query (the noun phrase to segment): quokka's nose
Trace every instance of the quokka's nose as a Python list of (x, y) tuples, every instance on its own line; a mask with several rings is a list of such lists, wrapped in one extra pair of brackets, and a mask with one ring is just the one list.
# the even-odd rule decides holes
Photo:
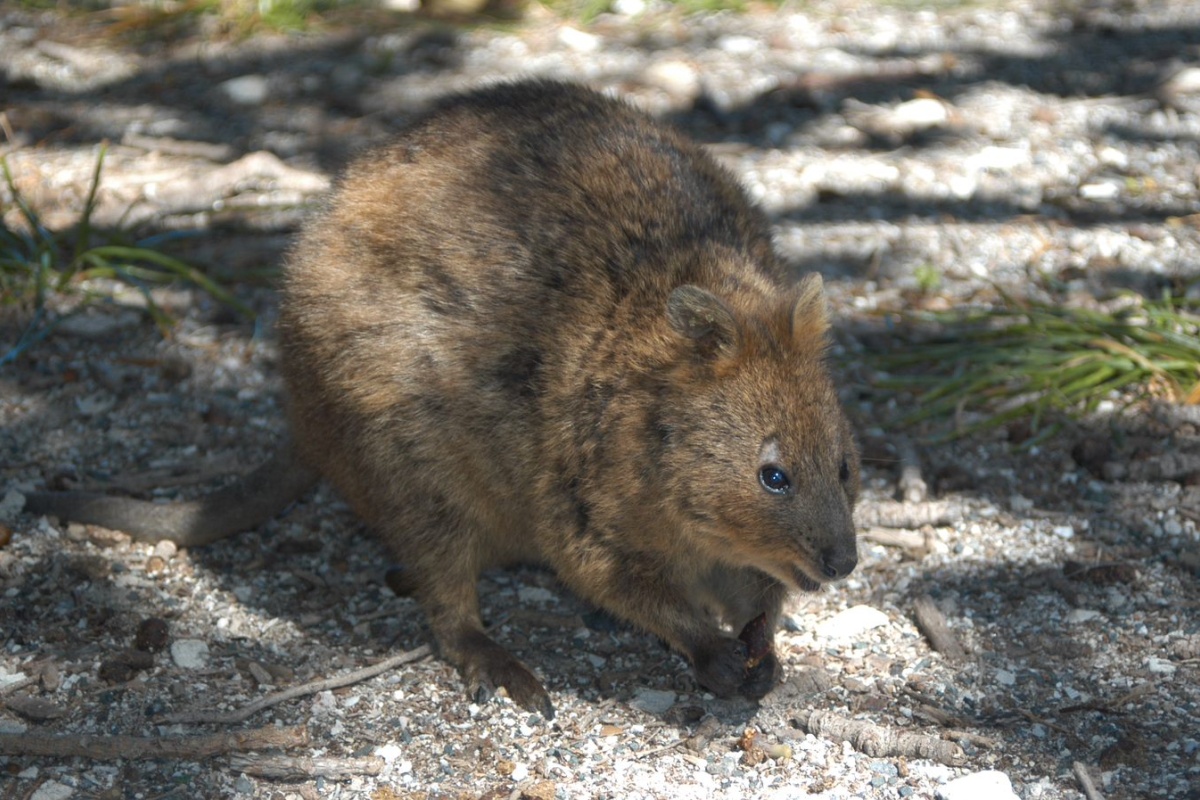
[(830, 580), (840, 579), (850, 574), (857, 565), (857, 555), (856, 548), (844, 549), (838, 548), (825, 551), (821, 557), (821, 568), (825, 577)]

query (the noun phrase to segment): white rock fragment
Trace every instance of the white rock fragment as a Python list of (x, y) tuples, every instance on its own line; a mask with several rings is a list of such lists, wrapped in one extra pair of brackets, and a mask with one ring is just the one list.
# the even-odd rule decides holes
[(1065, 619), (1068, 624), (1082, 624), (1101, 616), (1101, 612), (1091, 609), (1078, 608), (1070, 610)]
[(249, 106), (262, 105), (266, 100), (269, 93), (269, 84), (267, 78), (258, 74), (249, 74), (230, 79), (221, 83), (218, 88), (229, 100), (238, 105)]
[(1082, 198), (1089, 200), (1109, 200), (1114, 199), (1120, 194), (1120, 188), (1117, 184), (1110, 182), (1103, 182), (1101, 183), (1091, 183), (1082, 185), (1079, 189), (1079, 193)]
[(1176, 666), (1168, 660), (1160, 658), (1156, 656), (1151, 656), (1147, 659), (1146, 666), (1148, 671), (1154, 674), (1167, 675), (1173, 675), (1176, 671)]
[(702, 87), (700, 78), (695, 68), (683, 61), (676, 59), (655, 62), (643, 71), (643, 79), (649, 84), (663, 90), (673, 97), (681, 99), (691, 99), (699, 95)]
[(890, 624), (886, 614), (872, 607), (865, 605), (858, 605), (845, 610), (818, 625), (815, 632), (817, 637), (832, 640), (852, 639), (872, 629)]
[(732, 34), (720, 37), (716, 43), (717, 48), (726, 53), (733, 55), (746, 56), (763, 48), (764, 44), (761, 40), (749, 36)]
[(612, 11), (618, 15), (629, 16), (636, 16), (642, 14), (646, 9), (646, 4), (645, 0), (615, 0), (611, 5)]
[(96, 393), (95, 394), (77, 397), (75, 403), (77, 409), (84, 417), (92, 417), (99, 416), (111, 410), (116, 405), (116, 396)]
[(521, 587), (518, 591), (518, 598), (522, 604), (536, 604), (549, 603), (553, 602), (557, 599), (555, 594), (549, 590), (541, 587)]
[(1016, 682), (1016, 675), (1010, 671), (1001, 669), (995, 670), (994, 677), (996, 682), (1004, 686), (1013, 686)]
[(312, 711), (315, 715), (321, 715), (331, 713), (337, 710), (338, 702), (332, 691), (325, 690), (315, 695), (311, 705)]
[(1004, 772), (989, 770), (968, 775), (951, 781), (936, 790), (937, 800), (1020, 800), (1014, 792), (1010, 780)]
[(1015, 513), (1024, 513), (1030, 511), (1034, 506), (1033, 501), (1019, 494), (1014, 493), (1009, 499), (1009, 506), (1011, 511)]
[(71, 787), (53, 780), (49, 780), (42, 784), (30, 796), (30, 800), (66, 800), (74, 795), (75, 790)]
[(1060, 538), (1065, 539), (1071, 539), (1074, 537), (1075, 533), (1074, 527), (1070, 525), (1063, 525), (1061, 526), (1055, 526), (1052, 530), (1053, 533)]
[(397, 745), (393, 743), (389, 743), (376, 748), (374, 754), (389, 763), (389, 764), (397, 759), (403, 754), (403, 750)]
[(208, 664), (209, 649), (205, 641), (192, 639), (179, 639), (172, 642), (170, 646), (170, 651), (173, 662), (182, 669), (197, 670), (205, 668)]
[(514, 766), (511, 774), (511, 778), (514, 783), (519, 783), (525, 780), (529, 775), (529, 769), (526, 764), (517, 762)]
[(28, 728), (25, 724), (16, 720), (8, 719), (0, 719), (0, 734), (22, 734), (26, 732)]
[(637, 691), (631, 703), (633, 707), (651, 715), (661, 715), (671, 708), (676, 702), (676, 694), (671, 691), (644, 688)]
[(170, 560), (177, 552), (177, 545), (172, 541), (164, 539), (160, 541), (155, 545), (154, 554), (164, 560)]
[(9, 489), (0, 502), (0, 520), (13, 520), (20, 513), (23, 508), (25, 503), (25, 499), (24, 495), (14, 489)]
[(600, 38), (596, 36), (569, 26), (564, 26), (558, 30), (558, 41), (571, 50), (581, 53), (587, 53), (594, 52), (600, 48), (601, 42)]
[(1029, 152), (1024, 148), (1009, 147), (987, 146), (978, 153), (968, 157), (968, 163), (973, 169), (980, 170), (1002, 172), (1009, 172), (1018, 167), (1029, 163), (1030, 159)]
[(897, 129), (915, 131), (943, 125), (949, 121), (949, 110), (945, 103), (939, 100), (931, 98), (918, 98), (900, 104), (893, 109), (892, 116), (892, 123)]

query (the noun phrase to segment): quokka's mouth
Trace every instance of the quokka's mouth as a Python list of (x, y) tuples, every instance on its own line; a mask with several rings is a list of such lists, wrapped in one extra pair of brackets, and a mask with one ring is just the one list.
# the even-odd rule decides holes
[(811, 577), (806, 570), (799, 566), (795, 566), (792, 571), (792, 581), (799, 590), (811, 592), (819, 590), (822, 586), (822, 582)]

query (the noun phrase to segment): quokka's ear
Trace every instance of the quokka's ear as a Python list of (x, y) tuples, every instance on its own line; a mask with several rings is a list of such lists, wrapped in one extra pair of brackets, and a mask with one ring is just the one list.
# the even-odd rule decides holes
[(796, 296), (792, 312), (792, 330), (794, 340), (798, 342), (824, 338), (830, 326), (827, 301), (824, 292), (822, 279), (819, 273), (809, 273), (799, 283), (794, 291)]
[(732, 311), (722, 300), (710, 292), (697, 286), (688, 284), (679, 287), (672, 291), (667, 303), (667, 319), (675, 331), (695, 342), (698, 349), (704, 356), (711, 357), (733, 355), (737, 350), (741, 336), (738, 323)]

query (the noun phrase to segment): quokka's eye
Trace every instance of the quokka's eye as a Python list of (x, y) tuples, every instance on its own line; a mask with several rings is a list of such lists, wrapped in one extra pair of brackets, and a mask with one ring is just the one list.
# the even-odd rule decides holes
[(781, 468), (771, 463), (760, 468), (759, 475), (759, 480), (764, 489), (773, 494), (786, 494), (790, 489), (792, 484), (789, 475)]
[(848, 481), (850, 477), (850, 470), (848, 462), (845, 458), (843, 458), (839, 468), (839, 480), (844, 483)]

